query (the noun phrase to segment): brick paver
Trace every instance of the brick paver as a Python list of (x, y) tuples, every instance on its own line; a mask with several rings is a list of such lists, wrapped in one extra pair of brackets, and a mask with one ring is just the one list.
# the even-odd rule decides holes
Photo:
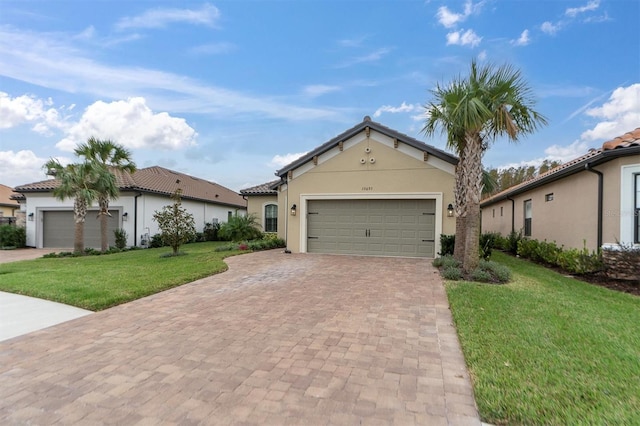
[(417, 259), (288, 254), (277, 250), (228, 258), (227, 272), (54, 327), (0, 343), (0, 424), (181, 424), (377, 424), (480, 425), (469, 380), (440, 277), (427, 260)]

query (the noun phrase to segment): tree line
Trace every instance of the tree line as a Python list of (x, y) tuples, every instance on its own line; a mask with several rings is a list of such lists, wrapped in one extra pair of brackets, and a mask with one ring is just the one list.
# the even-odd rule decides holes
[(485, 170), (483, 196), (488, 196), (493, 195), (519, 184), (525, 182), (561, 165), (561, 161), (553, 161), (546, 159), (538, 166), (523, 166), (506, 168), (502, 169), (492, 168)]

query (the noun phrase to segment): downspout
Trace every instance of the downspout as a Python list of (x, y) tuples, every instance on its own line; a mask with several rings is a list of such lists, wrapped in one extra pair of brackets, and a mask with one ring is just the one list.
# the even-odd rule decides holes
[(506, 199), (511, 201), (512, 205), (511, 218), (511, 232), (514, 233), (515, 233), (515, 200), (507, 196)]
[(603, 216), (603, 175), (601, 171), (596, 170), (591, 167), (590, 163), (585, 163), (585, 170), (593, 173), (598, 175), (598, 204), (597, 227), (597, 249), (600, 250), (602, 246)]
[(138, 198), (143, 194), (141, 193), (137, 193), (134, 197), (134, 246), (138, 247), (138, 233), (137, 229), (138, 213)]

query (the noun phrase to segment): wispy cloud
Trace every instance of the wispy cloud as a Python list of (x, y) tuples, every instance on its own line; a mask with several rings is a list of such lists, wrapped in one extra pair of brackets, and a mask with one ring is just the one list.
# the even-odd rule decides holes
[(476, 47), (481, 43), (482, 37), (478, 36), (473, 30), (470, 29), (466, 31), (461, 30), (448, 33), (446, 37), (447, 39), (447, 45), (456, 45)]
[(282, 155), (275, 155), (268, 164), (269, 167), (273, 167), (279, 169), (291, 163), (306, 154), (306, 152), (302, 152), (300, 153), (289, 153)]
[(474, 4), (472, 0), (467, 0), (464, 4), (463, 11), (459, 13), (451, 11), (447, 6), (440, 6), (436, 15), (438, 22), (446, 28), (453, 28), (458, 24), (464, 22), (470, 15), (479, 13), (485, 2), (484, 0)]
[(0, 73), (5, 77), (70, 93), (83, 93), (110, 100), (124, 99), (142, 95), (153, 108), (168, 111), (213, 114), (227, 117), (239, 114), (255, 114), (261, 116), (291, 120), (311, 120), (321, 118), (337, 118), (340, 114), (335, 110), (324, 108), (307, 108), (272, 99), (267, 96), (250, 95), (224, 88), (205, 84), (197, 80), (177, 74), (139, 67), (122, 67), (101, 63), (91, 58), (91, 53), (73, 45), (67, 34), (42, 34), (23, 31), (9, 27), (0, 27)]
[(341, 86), (330, 85), (326, 85), (318, 84), (316, 85), (309, 85), (303, 88), (303, 94), (308, 97), (312, 97), (313, 98), (321, 96), (325, 94), (341, 90)]
[(531, 40), (530, 41), (529, 30), (525, 29), (521, 34), (519, 38), (511, 41), (512, 44), (518, 46), (525, 46), (529, 44)]
[(215, 26), (220, 16), (220, 11), (214, 6), (209, 4), (205, 4), (199, 9), (158, 8), (148, 10), (140, 15), (121, 18), (114, 27), (118, 30), (123, 30), (135, 28), (163, 28), (170, 24), (177, 23), (185, 23), (195, 25)]
[(564, 14), (570, 17), (574, 17), (579, 14), (590, 11), (597, 10), (600, 4), (600, 0), (593, 0), (591, 1), (590, 1), (584, 6), (572, 8), (567, 8)]
[(236, 47), (233, 43), (223, 42), (216, 42), (218, 43), (213, 43), (196, 46), (189, 49), (189, 53), (197, 55), (209, 55), (222, 54), (227, 53), (234, 50)]
[(355, 57), (345, 61), (335, 66), (337, 68), (346, 68), (357, 64), (375, 62), (379, 61), (392, 51), (392, 48), (380, 48), (366, 55)]
[(342, 46), (343, 47), (354, 48), (361, 47), (366, 39), (369, 37), (367, 36), (361, 36), (359, 37), (352, 38), (346, 39), (342, 39), (337, 41), (338, 45)]
[(386, 105), (382, 106), (376, 110), (373, 114), (374, 118), (380, 117), (383, 113), (393, 113), (391, 114), (400, 113), (409, 113), (424, 109), (420, 104), (407, 104), (404, 100), (400, 106)]
[(556, 23), (555, 24), (549, 21), (545, 21), (542, 25), (541, 23), (540, 30), (544, 33), (550, 35), (554, 35), (558, 32), (561, 27), (561, 23), (560, 22)]

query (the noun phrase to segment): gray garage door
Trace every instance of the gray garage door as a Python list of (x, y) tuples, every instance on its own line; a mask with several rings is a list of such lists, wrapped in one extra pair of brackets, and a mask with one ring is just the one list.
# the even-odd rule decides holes
[[(74, 215), (72, 211), (43, 211), (43, 247), (48, 248), (73, 248), (75, 227)], [(100, 236), (100, 221), (97, 217), (97, 211), (89, 211), (85, 219), (84, 234), (85, 247), (100, 248), (101, 243)], [(119, 227), (119, 212), (115, 210), (110, 210), (111, 216), (108, 221), (108, 225), (109, 246), (115, 245), (115, 237), (113, 231)]]
[(307, 231), (307, 251), (318, 253), (353, 254), (389, 256), (434, 257), (435, 253), (435, 200), (313, 200), (308, 202)]

